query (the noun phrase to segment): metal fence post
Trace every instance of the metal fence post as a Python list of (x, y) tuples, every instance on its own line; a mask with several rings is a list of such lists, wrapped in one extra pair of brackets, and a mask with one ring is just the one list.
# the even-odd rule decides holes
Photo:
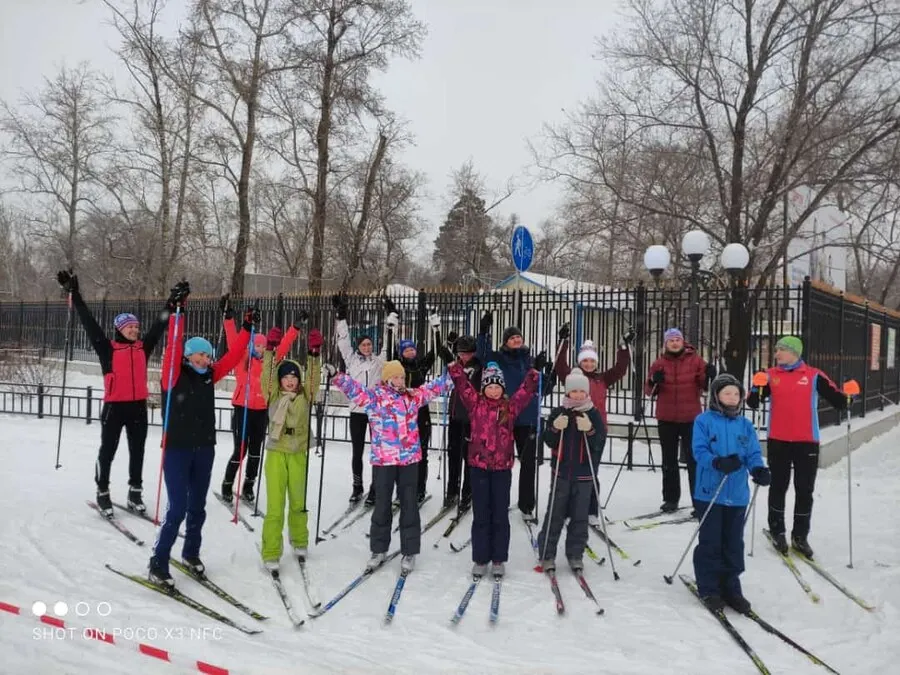
[(642, 281), (640, 281), (635, 291), (635, 333), (632, 371), (633, 391), (632, 395), (633, 419), (639, 422), (644, 411), (644, 402), (643, 391), (645, 344), (647, 339), (646, 330), (646, 312), (647, 290)]
[(868, 390), (868, 383), (870, 367), (871, 351), (871, 328), (869, 319), (870, 311), (870, 307), (867, 300), (864, 305), (863, 326), (863, 338), (865, 342), (864, 354), (862, 366), (863, 370), (861, 389), (862, 409), (861, 416), (865, 417), (867, 408)]
[(89, 425), (92, 423), (92, 398), (93, 386), (86, 386), (86, 424)]
[(417, 301), (416, 324), (416, 331), (415, 335), (416, 342), (424, 347), (423, 352), (427, 352), (427, 326), (428, 322), (427, 301), (427, 294), (422, 287), (418, 292)]
[(37, 415), (40, 420), (44, 417), (44, 398), (45, 388), (43, 383), (38, 383), (37, 387), (38, 405), (38, 411)]

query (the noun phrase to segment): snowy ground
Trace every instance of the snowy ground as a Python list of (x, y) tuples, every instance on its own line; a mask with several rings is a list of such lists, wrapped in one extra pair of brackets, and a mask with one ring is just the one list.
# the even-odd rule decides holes
[[(0, 534), (0, 601), (26, 608), (23, 617), (0, 612), (1, 673), (192, 673), (130, 651), (81, 638), (52, 639), (33, 632), (39, 625), (27, 612), (34, 602), (87, 603), (93, 610), (87, 618), (65, 617), (74, 627), (157, 630), (157, 639), (141, 639), (185, 658), (201, 659), (242, 674), (321, 673), (602, 673), (615, 674), (756, 673), (755, 667), (681, 584), (666, 586), (661, 576), (671, 572), (692, 531), (689, 524), (636, 532), (615, 524), (609, 533), (640, 565), (614, 558), (622, 580), (613, 582), (609, 567), (589, 564), (587, 575), (607, 614), (598, 618), (572, 578), (560, 569), (560, 582), (568, 613), (557, 617), (547, 581), (535, 572), (524, 528), (514, 513), (511, 558), (503, 588), (499, 625), (488, 625), (489, 584), (479, 589), (459, 627), (451, 628), (448, 621), (468, 582), (469, 552), (454, 555), (444, 542), (435, 550), (442, 526), (426, 534), (418, 567), (409, 580), (392, 626), (381, 623), (395, 582), (398, 559), (344, 599), (331, 612), (296, 631), (291, 628), (270, 583), (261, 572), (254, 535), (231, 523), (227, 511), (210, 497), (202, 552), (210, 575), (233, 594), (271, 617), (260, 635), (249, 637), (228, 628), (191, 638), (185, 630), (220, 626), (187, 608), (105, 571), (105, 561), (140, 574), (145, 568), (153, 538), (153, 525), (123, 514), (122, 519), (148, 542), (143, 548), (130, 543), (83, 504), (93, 493), (92, 471), (100, 428), (74, 420), (64, 423), (62, 469), (55, 471), (56, 420), (1, 416), (0, 433), (5, 440), (4, 470), (0, 475), (0, 506), (4, 514)], [(897, 517), (900, 430), (854, 452), (854, 570), (847, 569), (846, 460), (820, 474), (812, 542), (823, 565), (879, 609), (867, 614), (803, 566), (803, 571), (823, 600), (813, 606), (759, 534), (742, 583), (758, 612), (843, 673), (892, 673), (900, 653), (900, 525)], [(328, 600), (361, 570), (367, 555), (366, 524), (362, 523), (312, 550), (310, 564), (321, 599)], [(660, 475), (643, 470), (623, 474), (610, 504), (609, 516), (616, 520), (658, 507)], [(736, 617), (735, 622), (773, 671), (797, 674), (826, 672), (746, 620)], [(349, 450), (343, 443), (327, 447), (322, 527), (343, 511), (349, 491)], [(154, 503), (159, 458), (159, 429), (151, 429), (145, 467), (146, 500)], [(247, 625), (251, 620), (178, 574), (179, 588)], [(113, 497), (125, 499), (127, 454), (123, 443), (113, 469)], [(303, 607), (299, 571), (285, 558), (285, 579), (298, 607)], [(434, 461), (429, 489), (435, 496), (423, 509), (425, 519), (438, 511), (441, 486)], [(231, 440), (222, 434), (212, 485), (220, 482)], [(312, 461), (310, 494), (313, 502), (318, 490), (319, 460)], [(541, 505), (546, 506), (549, 473), (543, 467)], [(452, 537), (459, 543), (467, 538), (468, 518)], [(607, 490), (616, 468), (604, 468), (600, 477)], [(109, 602), (109, 617), (96, 614), (100, 602)], [(765, 508), (758, 508), (757, 527), (764, 527)], [(591, 534), (591, 544), (599, 553), (604, 547)], [(689, 556), (683, 571), (692, 573)]]

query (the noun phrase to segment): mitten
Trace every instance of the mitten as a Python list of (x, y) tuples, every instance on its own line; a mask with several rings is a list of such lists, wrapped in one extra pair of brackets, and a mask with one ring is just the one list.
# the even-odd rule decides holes
[(436, 329), (440, 327), (441, 321), (439, 314), (437, 312), (433, 312), (429, 317), (429, 323), (432, 329)]
[(338, 372), (336, 367), (331, 364), (326, 363), (322, 365), (322, 368), (325, 373), (327, 378), (330, 379), (334, 377)]
[(657, 370), (652, 374), (651, 378), (651, 382), (655, 384), (662, 384), (665, 380), (665, 375), (663, 370)]
[(311, 329), (307, 337), (307, 346), (310, 355), (318, 356), (323, 342), (323, 337), (321, 333), (318, 329)]
[(725, 474), (729, 474), (736, 471), (741, 468), (742, 464), (740, 457), (736, 454), (732, 454), (727, 456), (714, 458), (712, 462), (712, 467)]
[(268, 331), (267, 338), (267, 349), (272, 350), (276, 349), (280, 343), (283, 336), (283, 332), (281, 328), (277, 327), (273, 327)]
[(307, 324), (309, 319), (309, 313), (305, 310), (300, 310), (298, 311), (296, 319), (293, 321), (292, 325), (297, 331), (301, 331)]
[(493, 316), (491, 311), (486, 311), (483, 315), (480, 321), (479, 331), (482, 335), (490, 332), (492, 327), (493, 321)]
[(543, 371), (547, 363), (547, 356), (546, 351), (541, 351), (534, 360), (533, 368), (538, 371)]
[(570, 335), (570, 324), (567, 322), (559, 329), (558, 334), (558, 340), (561, 341), (569, 339)]
[(588, 432), (592, 430), (593, 426), (590, 420), (587, 415), (578, 415), (576, 418), (576, 425), (578, 430), (582, 432)]
[(760, 466), (753, 469), (751, 473), (752, 478), (755, 483), (761, 486), (770, 486), (772, 477), (770, 469), (764, 466)]
[(399, 324), (399, 318), (396, 312), (392, 312), (387, 315), (385, 321), (386, 325), (391, 329), (395, 329)]
[(717, 369), (714, 363), (710, 363), (706, 365), (705, 372), (707, 379), (713, 380), (717, 375)]
[(72, 270), (62, 270), (57, 273), (57, 281), (64, 290), (69, 293), (77, 292), (79, 287), (77, 275), (72, 274)]
[(569, 421), (568, 415), (564, 414), (561, 414), (555, 418), (553, 422), (553, 426), (556, 430), (561, 431), (565, 430), (568, 427)]
[(622, 340), (623, 345), (630, 345), (633, 341), (635, 337), (635, 332), (633, 328), (629, 327), (625, 334), (623, 335)]
[(332, 304), (335, 311), (336, 320), (345, 320), (347, 316), (348, 304), (346, 294), (342, 293), (332, 295)]
[(258, 310), (254, 307), (248, 307), (245, 311), (243, 317), (242, 328), (245, 330), (250, 331), (254, 329), (255, 324), (258, 324), (259, 320), (259, 315)]

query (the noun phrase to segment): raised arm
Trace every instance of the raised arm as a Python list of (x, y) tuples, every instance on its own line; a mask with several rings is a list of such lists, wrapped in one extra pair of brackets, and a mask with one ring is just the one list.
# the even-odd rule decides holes
[(448, 374), (444, 374), (431, 382), (421, 386), (413, 390), (414, 401), (418, 407), (422, 407), (441, 394), (448, 386), (450, 382), (450, 378)]
[(292, 324), (279, 342), (278, 346), (275, 351), (275, 361), (279, 362), (285, 358), (289, 352), (294, 342), (297, 338), (299, 334), (298, 329)]
[(337, 338), (337, 345), (345, 365), (348, 367), (354, 353), (351, 343), (348, 324), (345, 319), (340, 319), (335, 322), (335, 331)]
[(103, 330), (91, 313), (78, 290), (72, 290), (71, 296), (73, 305), (96, 353), (102, 358), (111, 358), (111, 345)]
[(519, 388), (510, 399), (509, 403), (510, 415), (514, 420), (528, 406), (533, 396), (537, 390), (538, 382), (538, 370), (532, 369), (527, 372)]
[(448, 367), (448, 371), (459, 397), (465, 408), (470, 411), (477, 405), (478, 395), (468, 378), (463, 367), (459, 363), (451, 361)]
[(261, 381), (267, 385), (268, 390), (265, 394), (268, 402), (271, 403), (279, 398), (280, 394), (280, 383), (277, 377), (276, 372), (277, 368), (274, 356), (275, 354), (274, 350), (266, 350), (263, 357), (263, 366), (261, 376)]
[[(172, 314), (169, 318), (167, 339), (162, 361), (161, 380), (161, 391), (169, 391), (176, 384), (181, 371), (181, 364), (183, 356), (183, 327), (184, 323), (183, 314)], [(176, 327), (177, 329), (177, 340), (176, 337)]]
[(571, 367), (569, 363), (569, 339), (567, 338), (561, 342), (557, 351), (557, 356), (554, 365), (554, 371), (559, 378), (564, 381), (571, 371)]
[(239, 332), (234, 319), (233, 316), (226, 316), (223, 320), (224, 334), (225, 332), (227, 350), (232, 350), (236, 347), (238, 339), (238, 334)]
[(168, 317), (170, 313), (167, 308), (163, 308), (157, 316), (155, 320), (149, 329), (144, 335), (142, 342), (145, 354), (149, 357), (155, 349), (165, 332), (168, 322)]
[(348, 375), (344, 373), (340, 373), (332, 380), (332, 384), (343, 393), (351, 401), (357, 405), (368, 410), (375, 406), (375, 399), (371, 390), (364, 387)]
[(303, 386), (307, 396), (308, 401), (313, 402), (317, 399), (318, 394), (321, 387), (321, 382), (322, 360), (320, 355), (309, 355), (307, 359), (305, 378)]
[(605, 383), (608, 387), (613, 385), (624, 377), (627, 373), (630, 362), (630, 352), (627, 346), (622, 346), (617, 351), (615, 364), (611, 368), (604, 372), (602, 376)]
[(250, 340), (250, 330), (247, 323), (242, 327), (233, 346), (229, 346), (226, 352), (221, 359), (212, 364), (212, 375), (214, 383), (218, 382), (228, 375), (238, 364), (242, 358), (247, 358), (247, 350)]

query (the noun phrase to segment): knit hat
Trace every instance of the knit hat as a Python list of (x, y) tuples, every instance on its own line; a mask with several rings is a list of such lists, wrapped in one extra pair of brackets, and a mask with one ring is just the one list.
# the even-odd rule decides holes
[(502, 340), (502, 344), (504, 345), (508, 342), (510, 338), (517, 336), (522, 337), (522, 333), (520, 329), (514, 326), (510, 326), (505, 329), (503, 333)]
[(720, 402), (718, 397), (720, 392), (727, 386), (733, 386), (737, 387), (740, 393), (740, 400), (743, 401), (744, 397), (744, 389), (740, 381), (734, 376), (728, 373), (721, 373), (713, 379), (710, 385), (710, 394), (708, 404), (709, 408), (730, 417), (736, 417), (740, 410), (741, 405), (740, 403), (736, 406), (725, 406)]
[(678, 338), (683, 340), (684, 338), (683, 333), (677, 328), (672, 327), (665, 331), (664, 336), (664, 343), (672, 339)]
[(259, 358), (261, 358), (263, 355), (267, 345), (267, 337), (261, 333), (257, 333), (254, 337), (252, 348), (253, 355)]
[(586, 359), (591, 359), (595, 361), (599, 361), (598, 354), (593, 341), (589, 340), (585, 340), (581, 346), (577, 358), (577, 362), (580, 363)]
[(584, 374), (580, 368), (573, 368), (570, 373), (566, 378), (565, 383), (565, 392), (567, 395), (574, 391), (579, 391), (590, 392), (590, 384), (587, 377)]
[(399, 376), (405, 376), (405, 371), (400, 361), (392, 360), (385, 363), (382, 370), (382, 382), (388, 382), (393, 378)]
[(183, 352), (184, 356), (188, 357), (196, 353), (202, 353), (207, 354), (211, 358), (215, 358), (215, 351), (211, 344), (207, 339), (200, 337), (192, 337), (185, 341)]
[(458, 338), (455, 344), (455, 350), (457, 354), (462, 353), (475, 353), (477, 349), (476, 341), (474, 337), (469, 335), (465, 335)]
[(355, 342), (357, 349), (361, 344), (361, 343), (367, 340), (373, 343), (374, 347), (374, 342), (369, 334), (361, 334), (356, 337)]
[(298, 363), (292, 360), (286, 359), (278, 366), (277, 373), (278, 380), (288, 375), (293, 375), (299, 379), (301, 379), (301, 371)]
[(486, 389), (486, 387), (493, 384), (502, 387), (505, 392), (506, 387), (505, 378), (502, 371), (497, 363), (492, 361), (486, 365), (482, 372), (481, 386), (482, 392)]
[(398, 350), (400, 355), (402, 356), (404, 352), (408, 349), (412, 348), (412, 349), (416, 350), (416, 344), (411, 340), (405, 339), (399, 341)]
[(775, 346), (776, 349), (783, 349), (792, 352), (799, 358), (802, 356), (803, 350), (803, 343), (800, 338), (793, 336), (784, 336), (779, 339)]
[(130, 325), (139, 325), (139, 321), (135, 315), (130, 313), (121, 313), (116, 316), (114, 320), (114, 325), (116, 330), (121, 332), (126, 327)]

